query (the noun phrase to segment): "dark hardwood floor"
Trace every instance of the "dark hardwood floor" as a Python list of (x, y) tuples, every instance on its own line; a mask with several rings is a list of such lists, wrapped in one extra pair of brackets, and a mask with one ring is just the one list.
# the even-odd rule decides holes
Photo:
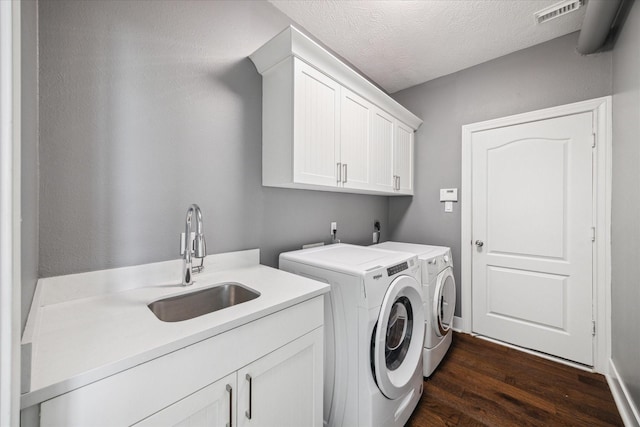
[(619, 426), (623, 425), (604, 376), (587, 372), (464, 334), (455, 334), (451, 348), (445, 359), (431, 377), (424, 381), (424, 391), (421, 401), (405, 427), (464, 426)]

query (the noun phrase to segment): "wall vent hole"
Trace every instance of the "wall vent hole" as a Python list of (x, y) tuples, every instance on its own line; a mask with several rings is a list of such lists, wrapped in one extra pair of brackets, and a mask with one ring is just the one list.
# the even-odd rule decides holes
[(560, 2), (539, 11), (534, 14), (536, 20), (538, 24), (540, 24), (564, 15), (573, 12), (577, 10), (585, 4), (586, 0), (567, 0)]

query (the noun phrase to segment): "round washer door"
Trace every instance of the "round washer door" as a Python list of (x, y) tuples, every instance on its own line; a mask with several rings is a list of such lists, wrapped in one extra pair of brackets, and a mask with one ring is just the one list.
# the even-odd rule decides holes
[(444, 336), (450, 329), (452, 325), (456, 302), (456, 288), (452, 268), (448, 267), (438, 275), (435, 286), (432, 310), (432, 321), (434, 326), (434, 330), (438, 337)]
[(383, 300), (375, 331), (372, 353), (376, 382), (382, 393), (389, 399), (395, 399), (406, 393), (411, 386), (411, 381), (422, 356), (425, 322), (422, 298), (418, 282), (410, 276), (398, 276), (390, 285)]

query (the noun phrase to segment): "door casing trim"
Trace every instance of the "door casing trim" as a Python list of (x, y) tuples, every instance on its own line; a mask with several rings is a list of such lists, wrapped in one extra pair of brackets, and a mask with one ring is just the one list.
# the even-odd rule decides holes
[(608, 96), (574, 103), (505, 117), (462, 126), (461, 226), (461, 303), (462, 332), (472, 333), (472, 238), (472, 174), (471, 143), (473, 133), (503, 127), (587, 112), (593, 112), (594, 133), (596, 142), (594, 168), (594, 222), (596, 229), (596, 238), (594, 246), (593, 281), (593, 311), (596, 324), (596, 334), (594, 338), (594, 363), (593, 370), (607, 375), (611, 350), (611, 231), (612, 151), (612, 96)]

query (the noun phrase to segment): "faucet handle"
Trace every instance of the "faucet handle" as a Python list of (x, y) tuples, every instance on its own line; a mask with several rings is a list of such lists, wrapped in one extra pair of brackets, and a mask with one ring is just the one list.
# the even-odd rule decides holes
[[(192, 232), (189, 240), (191, 244), (189, 248), (188, 248), (193, 255), (198, 258), (204, 258), (206, 255), (206, 243), (205, 238), (203, 234), (196, 234), (196, 232)], [(186, 236), (184, 232), (182, 232), (180, 240), (180, 255), (184, 255), (185, 248), (187, 245)]]
[[(181, 233), (180, 242), (180, 255), (184, 255), (184, 250), (187, 245), (186, 236), (185, 232)], [(196, 232), (191, 232), (190, 235), (190, 241), (189, 239), (190, 245), (190, 251), (193, 255), (194, 251), (194, 243), (196, 236)]]
[(186, 240), (186, 236), (184, 232), (182, 232), (180, 238), (180, 255), (184, 255), (185, 251)]
[[(187, 244), (186, 238), (186, 234), (183, 232), (180, 237), (180, 255), (184, 255), (186, 246)], [(195, 232), (192, 232), (191, 235), (192, 240), (194, 238)], [(190, 249), (192, 253), (193, 251), (193, 247), (191, 247)]]
[(206, 243), (205, 238), (203, 234), (198, 234), (195, 236), (194, 245), (194, 249), (195, 257), (200, 258), (204, 258), (206, 255)]

